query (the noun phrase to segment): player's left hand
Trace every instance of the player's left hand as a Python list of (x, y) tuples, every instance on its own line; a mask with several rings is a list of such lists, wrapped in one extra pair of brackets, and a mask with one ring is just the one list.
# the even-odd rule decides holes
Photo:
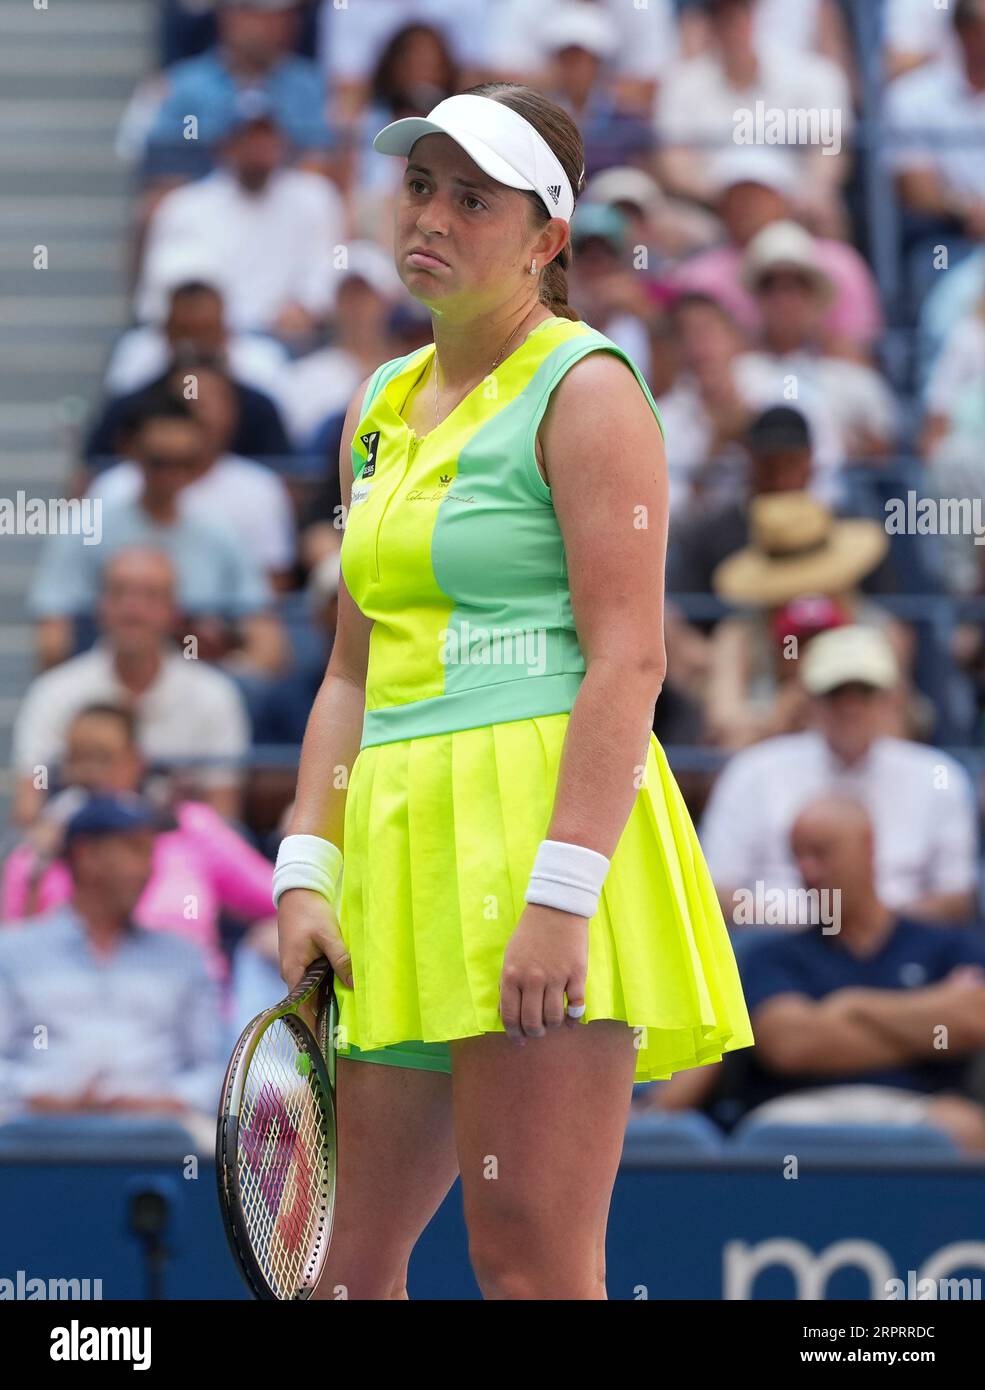
[(566, 1017), (566, 997), (571, 1006), (584, 1004), (588, 957), (588, 919), (540, 904), (527, 904), (506, 948), (500, 982), (500, 1011), (506, 1033), (521, 1045), (529, 1038), (544, 1037), (548, 1029), (578, 1025), (578, 1021)]

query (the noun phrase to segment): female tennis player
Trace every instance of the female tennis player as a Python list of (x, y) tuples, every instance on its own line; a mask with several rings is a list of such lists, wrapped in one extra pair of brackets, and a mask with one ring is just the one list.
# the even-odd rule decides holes
[(626, 352), (575, 316), (565, 301), (570, 219), (585, 176), (582, 138), (565, 112), (529, 87), (497, 82), (442, 101), (426, 117), (396, 120), (375, 137), (378, 152), (408, 157), (395, 212), (395, 263), (405, 287), (432, 312), (435, 343), (383, 364), (355, 393), (345, 421), (340, 460), (345, 517), (337, 638), (303, 741), (296, 804), (275, 872), (283, 978), (293, 986), (312, 957), (325, 952), (337, 971), (339, 1160), (335, 1230), (319, 1297), (405, 1299), (408, 1259), (420, 1234), (460, 1173), (472, 1266), (485, 1299), (605, 1299), (605, 1227), (634, 1084), (710, 1062), (754, 1042), (729, 939), (689, 815), (651, 727), (665, 668), (662, 614), (668, 488), (661, 425), (648, 385)]

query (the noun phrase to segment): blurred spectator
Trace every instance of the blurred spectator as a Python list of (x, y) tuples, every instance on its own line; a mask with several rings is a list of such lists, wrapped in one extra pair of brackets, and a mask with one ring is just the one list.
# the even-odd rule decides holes
[(301, 450), (310, 444), (312, 434), (331, 415), (346, 408), (356, 387), (387, 358), (386, 322), (395, 305), (407, 296), (393, 263), (393, 254), (370, 242), (355, 239), (345, 249), (345, 264), (335, 272), (337, 285), (335, 329), (329, 344), (294, 361), (285, 376), (283, 388), (287, 419), (295, 445)]
[(374, 0), (369, 4), (338, 6), (331, 0), (322, 0), (319, 33), (320, 59), (334, 123), (353, 124), (371, 96), (371, 75), (378, 55), (384, 51), (396, 32), (408, 24), (425, 25), (441, 33), (457, 65), (461, 65), (460, 89), (485, 80), (490, 29), (497, 15), (489, 0), (457, 0), (453, 6), (446, 0)]
[[(217, 0), (218, 43), (202, 55), (179, 62), (168, 69), (149, 87), (153, 118), (142, 141), (135, 126), (130, 142), (132, 154), (145, 147), (144, 170), (150, 176), (195, 178), (210, 171), (213, 145), (224, 137), (236, 118), (237, 97), (245, 87), (262, 91), (295, 156), (314, 168), (327, 169), (325, 155), (335, 145), (325, 119), (323, 87), (317, 65), (293, 52), (298, 34), (299, 0)], [(198, 121), (193, 138), (187, 133), (190, 115)]]
[(129, 449), (128, 424), (146, 396), (169, 390), (195, 409), (198, 399), (190, 393), (192, 380), (207, 375), (228, 382), (228, 429), (232, 432), (224, 445), (231, 454), (268, 460), (272, 468), (289, 469), (294, 459), (280, 411), (269, 397), (237, 382), (227, 375), (221, 356), (203, 355), (190, 348), (180, 352), (168, 362), (164, 371), (147, 385), (108, 402), (95, 422), (85, 446), (85, 460), (90, 470), (98, 473), (126, 456)]
[[(708, 643), (702, 634), (689, 626), (673, 602), (668, 602), (665, 609), (664, 632), (668, 663), (668, 673), (656, 704), (652, 728), (662, 746), (696, 746), (705, 742), (703, 694), (708, 668)], [(690, 790), (685, 776), (683, 784), (686, 797)]]
[(950, 5), (928, 4), (926, 0), (884, 0), (883, 7), (884, 54), (885, 76), (893, 78), (929, 62), (941, 59), (958, 60), (960, 51), (953, 27)]
[(287, 339), (304, 341), (331, 310), (333, 301), (333, 256), (344, 239), (344, 209), (337, 189), (321, 175), (286, 166), (287, 144), (267, 96), (249, 89), (236, 97), (235, 120), (219, 145), (219, 167), (208, 176), (167, 194), (155, 209), (148, 231), (140, 279), (135, 295), (135, 309), (139, 320), (157, 322), (163, 319), (168, 297), (175, 285), (190, 278), (203, 279), (216, 286), (223, 296), (229, 326), (235, 331), (268, 331)]
[[(925, 395), (925, 412), (920, 444), (929, 468), (925, 493), (957, 507), (970, 510), (985, 493), (985, 470), (980, 443), (985, 435), (985, 290), (973, 312), (954, 322), (931, 374)], [(979, 595), (985, 592), (985, 564), (981, 538), (973, 518), (970, 524), (944, 530), (937, 540), (945, 585), (953, 595)]]
[(290, 359), (282, 344), (261, 334), (231, 334), (226, 323), (221, 292), (203, 281), (186, 281), (172, 288), (164, 326), (143, 325), (131, 328), (118, 340), (105, 373), (104, 388), (109, 398), (87, 444), (86, 457), (113, 455), (115, 430), (126, 405), (126, 398), (162, 379), (176, 361), (191, 358), (211, 362), (229, 373), (235, 384), (239, 400), (237, 433), (232, 451), (254, 457), (283, 457), (290, 451), (279, 412), (281, 384)]
[[(716, 492), (732, 497), (741, 494), (744, 459), (739, 445), (755, 412), (736, 387), (734, 366), (744, 344), (736, 323), (718, 301), (701, 294), (684, 294), (670, 309), (675, 338), (666, 343), (663, 352), (671, 358), (671, 379), (654, 392), (666, 430), (670, 485), (670, 515), (675, 519), (694, 499), (701, 498), (704, 504), (716, 500)], [(651, 326), (651, 344), (657, 331)]]
[(657, 311), (652, 278), (634, 266), (627, 254), (627, 219), (613, 206), (580, 203), (571, 222), (572, 265), (569, 274), (569, 299), (582, 319), (609, 336), (633, 356), (645, 375), (649, 350), (647, 324)]
[[(217, 516), (239, 537), (276, 590), (286, 588), (293, 574), (296, 557), (296, 520), (293, 502), (284, 480), (268, 467), (239, 456), (232, 445), (239, 432), (237, 425), (240, 394), (234, 383), (218, 369), (201, 365), (175, 368), (163, 384), (187, 402), (190, 410), (204, 427), (206, 444), (197, 473), (179, 493), (179, 512), (207, 523)], [(142, 486), (141, 467), (125, 460), (96, 475), (88, 490), (88, 495), (101, 498), (108, 508), (138, 500)], [(197, 394), (187, 398), (190, 388)]]
[(927, 287), (932, 277), (932, 244), (950, 231), (963, 233), (966, 246), (948, 245), (952, 263), (973, 241), (985, 238), (985, 0), (953, 0), (952, 21), (960, 52), (957, 58), (948, 54), (894, 80), (885, 90), (885, 115), (890, 137), (896, 139), (888, 154), (903, 205), (922, 219), (916, 226), (925, 229), (915, 249), (914, 269), (922, 268), (922, 289)]
[(725, 559), (749, 543), (749, 509), (753, 499), (762, 495), (807, 490), (812, 472), (812, 451), (807, 423), (801, 413), (789, 407), (773, 407), (754, 419), (743, 441), (748, 458), (748, 490), (744, 497), (729, 498), (713, 505), (696, 505), (677, 515), (671, 509), (671, 528), (666, 581), (670, 592), (686, 594), (711, 594), (713, 572)]
[[(711, 160), (709, 175), (714, 207), (730, 239), (725, 243), (683, 261), (669, 272), (669, 283), (677, 289), (709, 295), (720, 300), (746, 332), (758, 332), (761, 326), (760, 308), (742, 283), (742, 259), (751, 240), (768, 225), (794, 219), (799, 179), (796, 157), (789, 151), (772, 147), (741, 146), (720, 153)], [(818, 238), (815, 244), (818, 259), (833, 287), (832, 299), (818, 323), (818, 337), (826, 352), (867, 359), (884, 325), (875, 278), (858, 250), (847, 242), (830, 238)]]
[(980, 739), (985, 715), (985, 634), (980, 621), (973, 617), (967, 621), (958, 623), (953, 632), (950, 644), (950, 653), (958, 667), (970, 684), (978, 726), (977, 731)]
[(215, 39), (215, 0), (161, 0), (160, 51), (162, 63), (169, 64), (205, 51)]
[(259, 923), (248, 931), (237, 945), (232, 955), (227, 1024), (227, 1052), (231, 1054), (245, 1028), (257, 1014), (279, 1002), (285, 996), (284, 982), (280, 973), (278, 937), (276, 919), (265, 923)]
[(49, 535), (27, 603), (38, 620), (37, 638), (39, 659), (44, 667), (66, 658), (74, 647), (73, 619), (91, 616), (96, 606), (101, 572), (107, 560), (122, 549), (140, 545), (163, 550), (172, 558), (185, 637), (195, 636), (199, 656), (207, 660), (222, 657), (230, 671), (278, 671), (283, 659), (282, 635), (276, 618), (270, 611), (272, 593), (261, 569), (233, 532), (217, 517), (205, 521), (181, 511), (180, 492), (200, 473), (209, 454), (208, 431), (185, 403), (164, 392), (142, 398), (127, 425), (133, 456), (141, 468), (143, 484), (139, 497), (100, 508), (102, 532), (99, 544), (87, 545), (79, 534)]
[[(547, 80), (547, 53), (564, 14), (576, 9), (602, 12), (617, 40), (607, 65), (606, 78), (621, 110), (649, 116), (660, 83), (680, 54), (673, 0), (649, 0), (646, 5), (628, 4), (621, 0), (598, 0), (573, 6), (568, 0), (542, 0), (532, 27), (530, 6), (526, 0), (493, 0), (491, 7), (490, 60), (498, 75), (542, 88)], [(593, 13), (584, 24), (600, 30)]]
[(461, 89), (459, 74), (445, 31), (437, 25), (409, 22), (393, 31), (379, 53), (369, 78), (365, 106), (352, 119), (348, 138), (345, 176), (351, 226), (354, 236), (378, 243), (392, 257), (393, 205), (405, 175), (402, 164), (380, 159), (371, 142), (385, 125), (407, 116), (423, 115), (444, 99)]
[(649, 358), (644, 375), (658, 406), (665, 434), (669, 485), (668, 504), (671, 521), (687, 507), (695, 475), (706, 461), (705, 446), (708, 433), (698, 418), (693, 385), (687, 378), (684, 370), (682, 346), (675, 322), (669, 314), (657, 314), (648, 325)]
[[(885, 630), (899, 656), (910, 656), (906, 630), (887, 612), (860, 592), (859, 584), (885, 557), (889, 543), (885, 528), (873, 519), (835, 519), (828, 509), (801, 490), (753, 496), (748, 507), (750, 544), (729, 555), (712, 573), (715, 594), (727, 601), (756, 611), (730, 616), (718, 623), (712, 637), (712, 670), (709, 682), (707, 717), (712, 739), (726, 748), (739, 749), (764, 738), (804, 727), (809, 697), (797, 679), (799, 643), (792, 643), (788, 606), (807, 597), (828, 601), (817, 606), (824, 615), (818, 626), (827, 628), (855, 621)], [(892, 728), (892, 732), (905, 732), (903, 724)]]
[(290, 672), (271, 687), (268, 698), (258, 716), (257, 742), (278, 745), (301, 745), (315, 698), (323, 681), (334, 642), (338, 617), (338, 595), (341, 569), (339, 549), (326, 554), (311, 570), (297, 621), (292, 627), (293, 659)]
[(975, 312), (976, 305), (985, 295), (985, 245), (965, 256), (953, 269), (947, 264), (942, 265), (936, 281), (921, 303), (917, 317), (917, 373), (921, 390), (925, 390), (930, 376), (939, 360), (944, 344), (956, 323)]
[[(771, 407), (753, 419), (742, 441), (745, 460), (743, 493), (736, 495), (697, 497), (690, 506), (672, 515), (666, 579), (671, 592), (685, 594), (711, 594), (713, 574), (719, 564), (749, 543), (749, 508), (754, 498), (768, 494), (808, 491), (813, 474), (813, 453), (808, 425), (802, 413), (788, 406)], [(900, 576), (891, 550), (863, 582), (870, 593), (894, 593), (900, 588)], [(923, 570), (917, 570), (914, 581), (924, 590), (930, 582)]]
[[(985, 1046), (985, 946), (962, 927), (927, 925), (885, 905), (877, 886), (878, 836), (865, 809), (845, 796), (826, 796), (808, 802), (797, 815), (791, 829), (792, 853), (807, 891), (839, 894), (835, 932), (818, 922), (756, 942), (743, 959), (743, 987), (756, 1038), (756, 1047), (749, 1055), (744, 1093), (756, 1122), (786, 1124), (842, 1124), (925, 1125), (945, 1131), (963, 1152), (985, 1151), (985, 1107), (964, 1092), (972, 1056)], [(943, 1025), (949, 1043), (942, 1053), (936, 1033)]]
[[(11, 1107), (49, 1113), (96, 1111), (172, 1113), (179, 1117), (189, 1110), (211, 1112), (217, 1102), (223, 1063), (219, 997), (200, 950), (171, 932), (149, 931), (134, 922), (133, 913), (151, 873), (159, 816), (152, 803), (120, 795), (90, 797), (66, 828), (66, 855), (73, 886), (71, 901), (19, 929), (0, 931), (0, 1092)], [(44, 1021), (47, 1046), (37, 1046), (38, 1019)]]
[(642, 169), (627, 165), (616, 165), (596, 174), (589, 181), (582, 194), (582, 203), (599, 203), (615, 207), (627, 221), (627, 236), (636, 256), (640, 247), (655, 253), (658, 260), (675, 259), (684, 253), (711, 246), (719, 239), (720, 227), (717, 219), (709, 212), (683, 200), (667, 198), (655, 180)]
[(898, 412), (892, 393), (878, 371), (864, 363), (826, 354), (821, 331), (822, 316), (834, 298), (834, 286), (824, 264), (822, 250), (808, 232), (794, 222), (773, 222), (756, 235), (745, 250), (742, 281), (757, 301), (762, 324), (759, 350), (740, 356), (735, 366), (738, 388), (753, 402), (764, 402), (772, 394), (777, 405), (790, 398), (791, 381), (805, 394), (805, 409), (814, 401), (816, 437), (822, 440), (830, 428), (830, 454), (825, 450), (824, 464), (887, 455), (898, 433)]
[[(162, 62), (169, 64), (205, 52), (216, 40), (216, 0), (163, 0), (162, 35)], [(298, 0), (298, 31), (295, 47), (297, 52), (310, 57), (314, 56), (314, 20), (319, 0)]]
[[(339, 474), (339, 457), (345, 412), (341, 410), (328, 420), (320, 433), (318, 442), (319, 456), (325, 459), (325, 467), (319, 472), (316, 484), (302, 517), (299, 543), (303, 567), (309, 574), (326, 555), (333, 554), (340, 548), (343, 534), (342, 527), (343, 508)], [(345, 460), (342, 465), (352, 467)]]
[[(973, 312), (954, 322), (929, 380), (925, 397), (925, 417), (921, 443), (922, 453), (931, 461), (956, 437), (966, 436), (978, 442), (981, 438), (981, 412), (985, 391), (985, 291)], [(982, 491), (980, 486), (972, 491)]]
[(721, 900), (729, 914), (736, 889), (785, 889), (800, 885), (788, 838), (797, 814), (812, 798), (829, 791), (859, 798), (872, 817), (875, 832), (878, 897), (890, 909), (924, 921), (968, 920), (974, 914), (978, 848), (976, 804), (969, 777), (958, 762), (940, 750), (886, 735), (898, 708), (899, 665), (888, 639), (876, 629), (852, 625), (817, 635), (807, 646), (801, 678), (811, 698), (811, 729), (771, 739), (735, 754), (714, 786), (701, 823), (700, 838)]
[(189, 660), (173, 645), (177, 618), (174, 597), (174, 574), (168, 555), (151, 549), (125, 548), (115, 553), (104, 568), (98, 614), (99, 632), (95, 646), (36, 678), (26, 693), (14, 722), (12, 760), (17, 778), (13, 818), (22, 824), (32, 821), (39, 812), (50, 777), (41, 782), (38, 769), (50, 769), (65, 756), (68, 726), (81, 710), (94, 703), (116, 703), (133, 712), (139, 749), (149, 763), (167, 766), (200, 759), (192, 774), (196, 797), (206, 801), (218, 812), (233, 819), (239, 812), (240, 763), (249, 749), (250, 727), (241, 696), (230, 678), (202, 660)]
[(547, 63), (541, 89), (575, 120), (584, 139), (585, 169), (589, 175), (646, 154), (653, 145), (652, 128), (642, 112), (623, 109), (612, 92), (606, 74), (619, 46), (619, 26), (604, 4), (586, 4), (583, 0), (554, 4), (538, 31)]
[[(851, 94), (842, 69), (825, 57), (787, 46), (771, 31), (768, 43), (757, 44), (755, 37), (755, 0), (704, 0), (711, 38), (708, 50), (677, 65), (660, 88), (653, 120), (661, 149), (657, 159), (657, 174), (668, 191), (710, 204), (716, 194), (711, 177), (714, 149), (751, 142), (739, 122), (741, 116), (758, 131), (756, 112), (771, 113), (771, 141), (798, 151), (800, 170), (798, 211), (820, 235), (840, 234), (845, 223), (839, 187), (848, 174), (848, 157), (842, 145), (854, 125)], [(793, 113), (812, 113), (817, 126), (804, 131)]]
[[(794, 5), (788, 0), (758, 0), (753, 13), (753, 37), (758, 49), (768, 49), (771, 45), (797, 52), (817, 53), (834, 61), (849, 75), (854, 66), (850, 40), (840, 0), (798, 0)], [(689, 57), (707, 47), (711, 40), (706, 8), (701, 0), (683, 0), (682, 29), (687, 35)]]
[[(194, 941), (207, 955), (213, 975), (222, 980), (227, 974), (226, 958), (220, 946), (219, 913), (231, 914), (246, 925), (275, 914), (271, 896), (273, 866), (208, 804), (178, 797), (155, 839), (152, 873), (133, 911), (134, 921), (147, 928), (173, 931)], [(137, 721), (133, 711), (106, 703), (84, 707), (67, 726), (61, 779), (64, 789), (56, 800), (77, 806), (90, 794), (137, 793), (145, 777), (144, 759), (137, 744)], [(1, 919), (10, 922), (45, 912), (71, 899), (72, 879), (63, 855), (64, 820), (59, 807), (49, 816), (46, 806), (23, 842), (11, 852), (3, 868)]]
[(216, 38), (215, 0), (161, 0), (161, 62), (168, 66), (183, 59), (196, 56), (212, 46)]

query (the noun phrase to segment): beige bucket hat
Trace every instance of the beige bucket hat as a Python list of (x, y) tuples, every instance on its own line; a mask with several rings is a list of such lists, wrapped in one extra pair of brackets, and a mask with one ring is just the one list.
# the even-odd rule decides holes
[(730, 602), (757, 607), (775, 607), (803, 595), (815, 593), (833, 595), (852, 589), (877, 566), (888, 550), (889, 538), (879, 522), (865, 519), (838, 519), (808, 492), (800, 491), (756, 496), (749, 505), (750, 544), (721, 562), (711, 578), (716, 595)]

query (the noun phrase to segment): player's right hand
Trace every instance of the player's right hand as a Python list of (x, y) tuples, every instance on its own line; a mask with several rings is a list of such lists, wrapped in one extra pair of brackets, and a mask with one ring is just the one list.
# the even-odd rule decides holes
[(280, 896), (278, 907), (278, 943), (281, 976), (291, 990), (295, 987), (312, 961), (322, 955), (327, 957), (337, 977), (349, 988), (353, 987), (350, 957), (341, 933), (336, 913), (323, 895), (308, 888), (290, 888)]

